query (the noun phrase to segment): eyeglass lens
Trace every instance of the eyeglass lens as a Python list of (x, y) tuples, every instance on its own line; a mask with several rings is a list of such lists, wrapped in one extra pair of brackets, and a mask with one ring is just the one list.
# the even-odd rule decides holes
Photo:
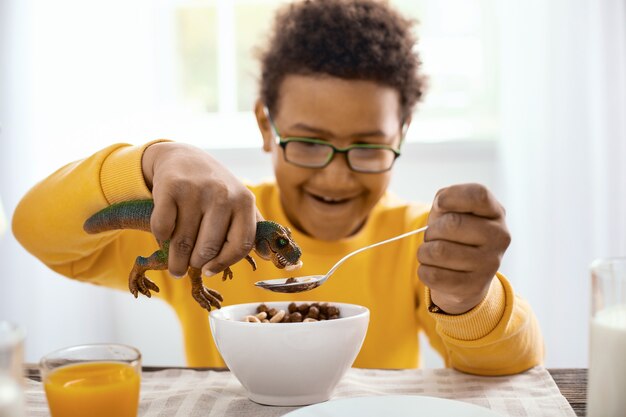
[[(317, 143), (290, 141), (285, 144), (285, 157), (287, 161), (301, 166), (315, 168), (323, 167), (329, 163), (333, 155), (334, 150), (331, 146)], [(390, 169), (394, 162), (396, 155), (391, 149), (377, 148), (353, 148), (347, 151), (348, 163), (353, 170), (363, 172), (381, 172)]]

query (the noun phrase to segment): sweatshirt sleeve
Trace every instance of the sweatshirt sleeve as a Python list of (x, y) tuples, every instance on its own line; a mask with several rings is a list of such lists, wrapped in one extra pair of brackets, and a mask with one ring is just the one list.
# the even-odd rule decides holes
[(422, 284), (418, 284), (419, 297), (418, 316), (433, 346), (443, 356), (446, 365), (467, 373), (482, 375), (502, 375), (519, 373), (542, 363), (544, 354), (543, 340), (537, 320), (528, 303), (522, 298), (515, 295), (509, 281), (499, 272), (492, 282), (487, 295), (484, 300), (471, 310), (461, 315), (449, 315), (430, 311), (432, 304), (429, 289)]
[[(54, 271), (73, 279), (128, 291), (128, 275), (138, 255), (147, 256), (159, 248), (151, 233), (132, 230), (116, 230), (90, 235), (83, 231), (83, 223), (90, 216), (101, 209), (120, 201), (151, 198), (151, 194), (144, 181), (141, 165), (141, 158), (146, 148), (159, 140), (140, 146), (121, 144), (112, 145), (85, 159), (70, 163), (35, 185), (20, 201), (14, 213), (12, 224), (14, 235), (24, 248)], [(165, 275), (160, 273), (150, 277), (162, 289), (167, 283), (161, 277)]]

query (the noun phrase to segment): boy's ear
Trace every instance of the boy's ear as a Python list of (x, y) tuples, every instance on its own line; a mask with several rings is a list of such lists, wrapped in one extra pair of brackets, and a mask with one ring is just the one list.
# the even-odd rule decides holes
[(257, 100), (255, 104), (255, 114), (258, 126), (261, 134), (263, 138), (263, 150), (266, 152), (271, 152), (274, 141), (275, 140), (273, 134), (269, 119), (266, 113), (264, 104), (261, 100)]

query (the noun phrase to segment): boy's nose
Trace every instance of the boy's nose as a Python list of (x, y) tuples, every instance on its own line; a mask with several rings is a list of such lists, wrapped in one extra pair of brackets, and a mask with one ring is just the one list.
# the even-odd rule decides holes
[(347, 159), (347, 155), (344, 153), (335, 153), (334, 157), (326, 167), (320, 169), (316, 174), (322, 177), (327, 181), (336, 183), (339, 185), (343, 183), (353, 181), (353, 172), (350, 168)]

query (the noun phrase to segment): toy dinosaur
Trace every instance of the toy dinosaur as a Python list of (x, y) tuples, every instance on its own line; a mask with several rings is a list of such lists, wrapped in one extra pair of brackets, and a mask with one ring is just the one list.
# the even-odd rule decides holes
[[(131, 229), (151, 232), (150, 219), (154, 206), (153, 200), (134, 200), (114, 204), (94, 214), (86, 220), (83, 227), (86, 232), (91, 234), (120, 229)], [(253, 251), (264, 260), (271, 260), (277, 268), (295, 269), (303, 265), (300, 260), (301, 252), (300, 248), (292, 238), (290, 230), (277, 223), (270, 221), (258, 221)], [(129, 290), (137, 298), (139, 292), (146, 296), (151, 297), (150, 290), (159, 292), (159, 287), (144, 275), (147, 270), (166, 270), (168, 265), (169, 240), (163, 241), (157, 241), (161, 248), (148, 257), (138, 256), (129, 276)], [(189, 267), (187, 273), (191, 281), (193, 298), (203, 307), (211, 312), (211, 305), (219, 309), (223, 300), (220, 293), (203, 285), (201, 269)], [(222, 280), (232, 279), (233, 273), (228, 266), (223, 272)], [(248, 254), (245, 258), (252, 266), (256, 271), (256, 264), (253, 258)]]

